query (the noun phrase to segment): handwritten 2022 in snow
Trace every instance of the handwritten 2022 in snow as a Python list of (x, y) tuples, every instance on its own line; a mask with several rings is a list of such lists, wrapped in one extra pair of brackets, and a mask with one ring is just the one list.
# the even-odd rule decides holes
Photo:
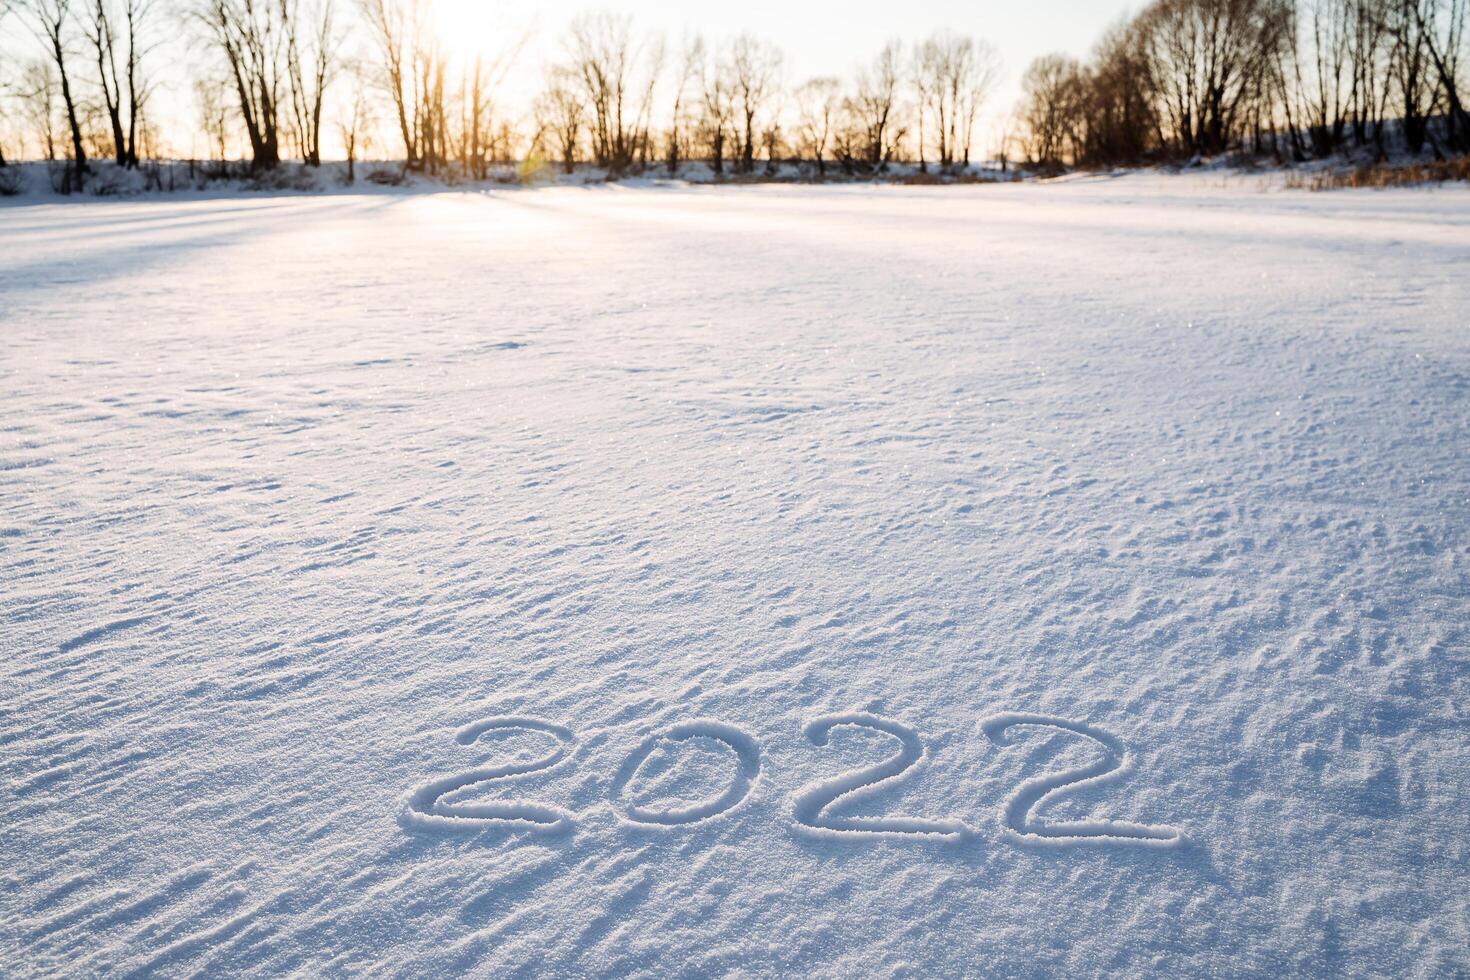
[[(700, 824), (732, 813), (748, 800), (761, 776), (761, 745), (745, 731), (721, 721), (701, 719), (678, 723), (645, 739), (622, 763), (610, 787), (622, 820), (634, 825), (672, 827)], [(1066, 793), (1116, 780), (1130, 768), (1129, 751), (1119, 738), (1093, 725), (1048, 715), (1008, 712), (982, 720), (979, 728), (998, 746), (1012, 745), (1015, 728), (1051, 728), (1083, 739), (1104, 750), (1101, 757), (1088, 764), (1025, 779), (1001, 806), (1000, 823), (1005, 837), (1014, 843), (1056, 845), (1087, 843), (1170, 848), (1187, 840), (1180, 828), (1118, 820), (1040, 821), (1032, 813)], [(872, 838), (959, 841), (976, 836), (976, 830), (959, 820), (895, 816), (839, 816), (833, 812), (840, 802), (855, 802), (874, 796), (913, 775), (929, 755), (919, 732), (900, 722), (862, 711), (819, 716), (805, 724), (804, 735), (815, 746), (826, 746), (834, 729), (867, 728), (896, 740), (897, 751), (880, 762), (800, 787), (791, 798), (790, 816), (796, 830), (809, 836), (848, 840)], [(570, 829), (578, 818), (573, 812), (547, 803), (513, 800), (457, 802), (450, 799), (464, 790), (551, 770), (566, 763), (578, 739), (568, 727), (532, 717), (506, 716), (483, 719), (459, 729), (455, 738), (466, 746), (491, 733), (528, 732), (547, 737), (553, 744), (543, 756), (472, 769), (427, 781), (410, 794), (399, 819), (407, 828), (439, 832), (476, 832), (488, 829), (559, 831)], [(627, 791), (630, 784), (660, 746), (675, 747), (692, 739), (708, 739), (721, 744), (732, 754), (734, 772), (724, 793), (681, 808), (657, 809), (634, 802)]]

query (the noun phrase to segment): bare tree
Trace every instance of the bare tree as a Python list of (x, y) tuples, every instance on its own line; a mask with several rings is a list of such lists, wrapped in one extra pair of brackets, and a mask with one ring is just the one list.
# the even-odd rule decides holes
[[(417, 166), (430, 173), (437, 173), (450, 157), (448, 124), (449, 120), (446, 103), (448, 61), (439, 38), (418, 24), (410, 36), (410, 45), (407, 51), (411, 101), (409, 105), (411, 141), (416, 150)], [(422, 16), (423, 10), (415, 3), (416, 19)]]
[(130, 168), (137, 167), (139, 160), (138, 147), (139, 131), (145, 106), (152, 92), (152, 82), (145, 73), (143, 62), (149, 46), (143, 35), (154, 11), (153, 0), (90, 0), (83, 26), (95, 60), (102, 98), (112, 137), (114, 158), (119, 165)]
[[(931, 122), (933, 95), (937, 87), (938, 63), (939, 51), (932, 38), (916, 45), (912, 55), (910, 73), (916, 96), (915, 117), (917, 132), (915, 143), (921, 173), (927, 173), (928, 168), (927, 153), (926, 124)], [(943, 124), (938, 127), (943, 132)]]
[(1298, 13), (1307, 20), (1311, 35), (1311, 76), (1305, 89), (1308, 118), (1308, 131), (1316, 153), (1323, 155), (1332, 152), (1341, 144), (1346, 132), (1349, 95), (1351, 83), (1348, 61), (1352, 41), (1349, 3), (1344, 0), (1305, 0), (1305, 8)]
[[(500, 155), (508, 155), (509, 140), (496, 130), (492, 117), (495, 104), (495, 91), (516, 61), (525, 43), (525, 37), (493, 58), (478, 54), (462, 69), (460, 87), (460, 130), (458, 136), (462, 169), (466, 176), (483, 181), (489, 177), (489, 164)], [(503, 133), (509, 134), (508, 124)]]
[(476, 180), (486, 180), (491, 154), (492, 130), (490, 118), (491, 105), (485, 59), (478, 54), (461, 73), (459, 104), (460, 108), (460, 128), (459, 137), (461, 170), (466, 176)]
[(1383, 64), (1385, 59), (1386, 33), (1386, 18), (1380, 13), (1384, 0), (1345, 0), (1349, 22), (1351, 79), (1349, 98), (1350, 123), (1357, 146), (1365, 146), (1371, 137), (1378, 146), (1380, 154), (1384, 151), (1382, 119), (1387, 100), (1385, 88)]
[(287, 42), (286, 7), (275, 0), (202, 0), (196, 14), (212, 44), (223, 58), (250, 147), (252, 170), (274, 168), (280, 161), (280, 114), (283, 92), (288, 83), (284, 49)]
[(419, 133), (415, 121), (418, 113), (419, 101), (417, 88), (418, 76), (415, 66), (424, 33), (424, 9), (420, 0), (360, 0), (363, 14), (379, 52), (381, 83), (391, 99), (400, 137), (404, 148), (404, 166), (411, 171), (420, 167)]
[(1160, 102), (1180, 149), (1192, 153), (1216, 153), (1225, 150), (1253, 84), (1271, 59), (1282, 36), (1282, 7), (1273, 0), (1156, 0), (1142, 15), (1143, 42), (1150, 58), (1150, 72), (1159, 87)]
[(702, 59), (700, 66), (700, 83), (701, 109), (700, 126), (705, 142), (709, 148), (709, 156), (713, 172), (718, 175), (723, 173), (726, 139), (731, 130), (735, 112), (734, 89), (729, 62), (712, 57)]
[(975, 39), (962, 56), (950, 60), (951, 69), (945, 78), (945, 89), (952, 108), (948, 117), (953, 121), (946, 147), (951, 167), (956, 161), (967, 168), (970, 163), (976, 117), (980, 109), (989, 99), (1002, 74), (1003, 62), (998, 50), (986, 40)]
[(368, 84), (363, 66), (355, 62), (346, 73), (351, 87), (342, 121), (338, 125), (339, 137), (345, 152), (347, 167), (346, 182), (349, 186), (355, 184), (355, 164), (360, 152), (368, 149), (373, 122), (371, 104), (368, 99)]
[(774, 177), (778, 172), (778, 160), (782, 153), (785, 145), (785, 136), (780, 122), (782, 115), (779, 109), (773, 113), (769, 122), (761, 131), (761, 145), (766, 158), (764, 172), (767, 177)]
[(918, 143), (922, 170), (926, 145), (925, 121), (930, 122), (939, 164), (947, 172), (957, 164), (968, 165), (975, 118), (1000, 75), (1001, 62), (998, 53), (988, 42), (941, 31), (918, 45), (914, 55), (914, 78), (919, 101), (915, 116), (919, 126)]
[(549, 73), (546, 86), (536, 105), (536, 116), (540, 129), (553, 135), (564, 173), (570, 175), (574, 171), (585, 120), (585, 105), (578, 80), (564, 68), (553, 68)]
[[(6, 99), (9, 94), (5, 81), (7, 64), (5, 59), (8, 53), (0, 49), (0, 123), (4, 123), (5, 117), (4, 111)], [(0, 23), (3, 23), (10, 12), (11, 7), (10, 0), (0, 0)], [(7, 163), (3, 150), (3, 145), (0, 145), (0, 168), (6, 167)]]
[(703, 39), (697, 35), (685, 42), (674, 84), (665, 159), (669, 176), (676, 176), (683, 158), (688, 152), (685, 147), (687, 131), (693, 127), (688, 102), (689, 88), (705, 58)]
[(893, 41), (886, 45), (872, 63), (858, 72), (854, 93), (843, 103), (848, 131), (839, 143), (838, 156), (850, 167), (858, 164), (868, 173), (886, 170), (906, 134), (906, 129), (900, 122), (899, 92), (902, 75), (902, 47), (900, 42)]
[(740, 168), (745, 174), (753, 171), (757, 133), (756, 118), (765, 108), (778, 74), (782, 60), (781, 52), (774, 46), (748, 35), (740, 35), (732, 45), (730, 60), (731, 74), (740, 117), (742, 123), (741, 164)]
[(83, 190), (88, 167), (79, 112), (79, 104), (74, 92), (68, 70), (69, 37), (72, 14), (71, 0), (22, 0), (20, 8), (28, 17), (32, 29), (55, 69), (72, 144), (72, 166), (64, 181), (63, 190)]
[(389, 96), (404, 152), (404, 165), (408, 169), (437, 173), (457, 163), (461, 173), (481, 179), (488, 174), (488, 165), (502, 142), (491, 124), (492, 92), (520, 47), (499, 58), (475, 58), (452, 75), (451, 59), (442, 40), (430, 27), (428, 0), (360, 0), (361, 9), (378, 51), (379, 82)]
[(1156, 89), (1137, 23), (1125, 20), (1116, 24), (1105, 33), (1094, 52), (1087, 90), (1082, 94), (1086, 116), (1084, 158), (1087, 163), (1096, 165), (1137, 164), (1150, 152), (1158, 125), (1154, 94)]
[(1434, 0), (1388, 0), (1384, 12), (1387, 34), (1390, 39), (1389, 70), (1399, 96), (1403, 134), (1409, 150), (1414, 153), (1420, 153), (1430, 138), (1430, 119), (1434, 110), (1436, 92), (1429, 63), (1428, 38), (1420, 13), (1420, 5)]
[(222, 175), (225, 170), (229, 135), (228, 84), (221, 79), (206, 76), (195, 81), (194, 91), (201, 127), (210, 144), (211, 158), (217, 163), (216, 172)]
[(310, 10), (304, 11), (298, 0), (280, 0), (283, 10), (282, 20), (286, 38), (285, 58), (290, 86), (290, 99), (294, 130), (303, 162), (316, 168), (321, 162), (321, 127), (325, 94), (337, 67), (339, 39), (334, 25), (335, 9), (334, 0), (318, 0)]
[(1002, 174), (1008, 171), (1012, 147), (1016, 140), (1016, 132), (1019, 127), (1019, 122), (1014, 111), (1004, 117), (997, 143), (996, 157), (1000, 165)]
[(1079, 128), (1083, 119), (1079, 97), (1084, 83), (1082, 66), (1073, 58), (1059, 53), (1037, 57), (1023, 75), (1021, 119), (1025, 130), (1026, 152), (1031, 162), (1044, 168), (1054, 169), (1076, 161), (1082, 138)]
[(568, 40), (570, 70), (580, 82), (591, 116), (591, 139), (594, 158), (613, 178), (625, 172), (640, 154), (646, 157), (653, 88), (662, 65), (662, 42), (655, 38), (635, 42), (629, 18), (604, 13), (582, 16), (573, 21)]
[(25, 121), (34, 134), (43, 157), (46, 161), (56, 161), (58, 154), (58, 142), (57, 119), (60, 96), (59, 83), (54, 66), (49, 60), (36, 60), (27, 64), (20, 81), (18, 93)]
[[(1303, 68), (1304, 58), (1310, 54), (1303, 51), (1300, 42), (1300, 18), (1293, 12), (1282, 19), (1284, 35), (1280, 44), (1274, 46), (1264, 72), (1264, 84), (1253, 83), (1244, 94), (1245, 113), (1252, 118), (1252, 126), (1258, 126), (1261, 115), (1278, 111), (1283, 119), (1286, 141), (1293, 161), (1300, 162), (1308, 158), (1308, 145), (1303, 137), (1311, 116), (1311, 97), (1304, 76), (1311, 72)], [(1280, 143), (1272, 139), (1272, 151), (1280, 161)]]
[(1460, 93), (1460, 57), (1467, 38), (1467, 23), (1470, 19), (1470, 0), (1440, 0), (1424, 4), (1413, 4), (1413, 11), (1428, 54), (1437, 74), (1445, 103), (1447, 140), (1450, 149), (1457, 152), (1470, 152), (1470, 114)]
[(840, 83), (836, 78), (823, 77), (810, 79), (796, 90), (798, 121), (798, 152), (815, 162), (820, 176), (826, 176), (827, 155), (831, 146), (841, 106)]

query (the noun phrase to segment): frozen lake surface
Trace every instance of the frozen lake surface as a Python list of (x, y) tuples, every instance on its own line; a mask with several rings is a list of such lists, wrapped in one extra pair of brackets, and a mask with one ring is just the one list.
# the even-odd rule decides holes
[(1470, 192), (1262, 193), (1246, 181), (1141, 177), (993, 188), (663, 188), (76, 203), (0, 208), (0, 958), (6, 972), (767, 975), (1444, 974), (1470, 972)]

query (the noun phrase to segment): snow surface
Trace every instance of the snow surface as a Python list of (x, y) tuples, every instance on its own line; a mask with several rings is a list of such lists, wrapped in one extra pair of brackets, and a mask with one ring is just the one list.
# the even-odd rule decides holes
[(0, 781), (0, 973), (669, 975), (1465, 974), (1470, 957), (1470, 192), (1260, 193), (1243, 180), (1144, 177), (1004, 187), (636, 188), (50, 204), (0, 207)]

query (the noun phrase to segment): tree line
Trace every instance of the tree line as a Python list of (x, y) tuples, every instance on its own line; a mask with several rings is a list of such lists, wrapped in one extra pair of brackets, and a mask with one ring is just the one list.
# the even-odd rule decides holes
[[(1000, 53), (984, 40), (942, 30), (916, 43), (890, 42), (846, 78), (818, 77), (791, 84), (780, 48), (751, 34), (716, 44), (695, 36), (672, 49), (658, 34), (639, 32), (627, 16), (591, 12), (573, 20), (551, 65), (527, 67), (509, 38), (498, 56), (452, 57), (439, 34), (429, 0), (0, 0), (0, 167), (5, 163), (3, 140), (26, 132), (42, 157), (63, 164), (63, 189), (82, 189), (98, 158), (128, 169), (168, 152), (164, 122), (176, 133), (183, 121), (156, 119), (156, 96), (167, 65), (190, 64), (194, 143), (223, 168), (233, 153), (257, 174), (292, 158), (318, 167), (331, 137), (352, 165), (369, 151), (399, 159), (405, 170), (484, 180), (494, 164), (544, 162), (570, 171), (592, 163), (614, 177), (705, 163), (715, 174), (756, 175), (794, 161), (816, 174), (873, 175), (902, 162), (939, 175), (965, 172), (981, 152), (1047, 167), (1133, 164), (1241, 151), (1299, 161), (1356, 147), (1441, 155), (1470, 151), (1470, 123), (1464, 99), (1469, 0), (1155, 0), (1108, 31), (1088, 60), (1047, 54), (1024, 70), (1021, 98), (998, 145), (977, 146), (977, 119), (1001, 76)], [(532, 103), (516, 110), (497, 94), (511, 71), (538, 74)]]
[[(594, 164), (612, 177), (704, 161), (718, 174), (751, 174), (796, 157), (823, 173), (873, 174), (914, 153), (924, 169), (957, 170), (973, 160), (977, 115), (1000, 75), (1000, 57), (985, 41), (941, 31), (914, 46), (892, 41), (847, 81), (822, 76), (788, 87), (782, 50), (750, 34), (716, 45), (696, 36), (672, 52), (659, 35), (636, 32), (630, 18), (609, 13), (584, 14), (572, 21), (531, 105), (516, 113), (496, 93), (517, 60), (515, 43), (497, 57), (453, 58), (437, 33), (432, 0), (184, 0), (184, 6), (165, 7), (162, 0), (0, 0), (0, 24), (20, 25), (30, 57), (0, 67), (7, 81), (0, 132), (28, 131), (43, 158), (65, 163), (65, 187), (79, 190), (99, 157), (128, 169), (164, 151), (161, 123), (151, 112), (161, 67), (184, 45), (200, 66), (192, 78), (197, 138), (219, 162), (238, 151), (251, 171), (269, 170), (288, 158), (320, 166), (325, 132), (335, 135), (351, 166), (369, 147), (401, 159), (406, 170), (484, 179), (493, 164), (542, 159), (571, 172), (580, 163)], [(5, 43), (0, 54), (13, 57), (21, 45)]]
[(1087, 62), (1057, 54), (1037, 59), (1025, 72), (1019, 122), (1026, 156), (1039, 164), (1103, 166), (1208, 156), (1233, 150), (1297, 162), (1359, 148), (1382, 160), (1399, 151), (1442, 157), (1470, 152), (1466, 48), (1470, 0), (1155, 0), (1107, 32)]

